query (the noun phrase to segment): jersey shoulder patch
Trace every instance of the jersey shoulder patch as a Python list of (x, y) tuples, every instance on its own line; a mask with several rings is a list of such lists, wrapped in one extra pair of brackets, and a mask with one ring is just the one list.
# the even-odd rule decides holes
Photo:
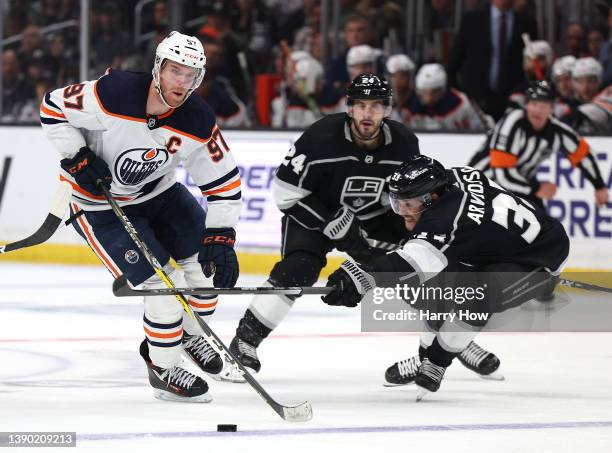
[(137, 119), (145, 119), (145, 114), (148, 92), (152, 77), (150, 74), (116, 70), (111, 70), (97, 81), (95, 85), (95, 95), (101, 107), (107, 114), (120, 116)]

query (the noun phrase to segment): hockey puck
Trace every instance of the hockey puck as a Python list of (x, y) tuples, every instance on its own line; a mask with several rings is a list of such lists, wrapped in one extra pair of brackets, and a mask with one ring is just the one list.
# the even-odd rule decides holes
[(236, 432), (237, 430), (237, 425), (233, 424), (221, 424), (217, 425), (217, 431), (220, 432)]

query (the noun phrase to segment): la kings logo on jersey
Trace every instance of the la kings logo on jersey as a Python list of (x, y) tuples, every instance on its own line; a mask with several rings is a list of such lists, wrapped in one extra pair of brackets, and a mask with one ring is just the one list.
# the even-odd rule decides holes
[(167, 150), (162, 148), (135, 148), (126, 151), (119, 155), (114, 165), (115, 174), (119, 182), (124, 185), (139, 185), (154, 172), (165, 164), (170, 159)]
[(344, 185), (340, 199), (341, 203), (351, 208), (356, 214), (379, 202), (385, 182), (384, 178), (355, 176), (347, 178)]

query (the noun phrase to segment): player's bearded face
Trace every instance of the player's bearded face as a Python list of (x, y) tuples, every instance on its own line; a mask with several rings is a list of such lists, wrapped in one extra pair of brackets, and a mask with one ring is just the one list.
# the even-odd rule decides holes
[(165, 100), (172, 106), (177, 106), (181, 104), (192, 88), (198, 76), (198, 69), (185, 66), (171, 61), (167, 61), (160, 72), (160, 87)]
[(353, 121), (353, 123), (359, 134), (363, 139), (368, 139), (377, 135), (385, 116), (386, 107), (381, 100), (355, 100), (349, 111)]

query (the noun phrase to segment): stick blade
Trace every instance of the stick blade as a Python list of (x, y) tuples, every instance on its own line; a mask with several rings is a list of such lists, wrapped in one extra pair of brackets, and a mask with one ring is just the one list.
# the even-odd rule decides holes
[(313, 415), (312, 407), (310, 403), (306, 401), (296, 406), (281, 406), (282, 410), (278, 413), (285, 421), (296, 422), (304, 422), (308, 421), (312, 419)]

